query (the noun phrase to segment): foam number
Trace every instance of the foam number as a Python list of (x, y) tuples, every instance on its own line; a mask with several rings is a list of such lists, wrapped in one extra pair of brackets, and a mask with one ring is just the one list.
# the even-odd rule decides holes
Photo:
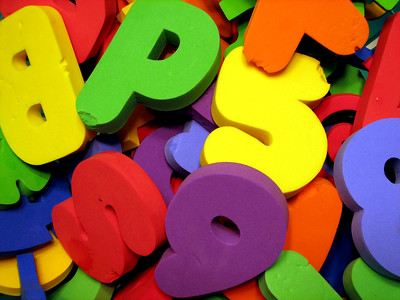
[[(110, 133), (118, 130), (122, 127), (137, 104), (142, 103), (151, 108), (159, 110), (175, 110), (187, 106), (196, 100), (207, 88), (213, 80), (218, 70), (221, 59), (220, 41), (218, 29), (212, 19), (203, 11), (186, 3), (176, 0), (171, 1), (155, 0), (136, 0), (118, 31), (79, 95), (77, 101), (77, 110), (84, 123), (90, 128), (102, 132)], [(168, 42), (178, 47), (177, 51), (169, 58), (162, 60), (157, 60)], [(136, 49), (130, 52), (126, 49)]]
[[(342, 207), (342, 202), (335, 188), (332, 183), (325, 179), (317, 177), (298, 194), (288, 201), (289, 216), (289, 220), (285, 244), (282, 250), (290, 250), (295, 251), (302, 255), (308, 260), (310, 265), (319, 271), (325, 260), (331, 247), (341, 215)], [(249, 299), (254, 300), (265, 299), (260, 290), (257, 283), (257, 279), (255, 278), (243, 284), (224, 291), (223, 292), (225, 296), (232, 300)]]
[(400, 72), (400, 59), (398, 55), (400, 48), (400, 38), (398, 34), (400, 27), (400, 14), (396, 14), (387, 18), (382, 29), (369, 72), (360, 100), (354, 121), (353, 133), (368, 124), (383, 118), (396, 118), (400, 117), (399, 99), (400, 95), (397, 87), (399, 82)]
[(259, 286), (265, 298), (270, 299), (336, 299), (334, 300), (342, 299), (324, 279), (308, 262), (306, 258), (294, 251), (282, 251), (280, 256), (273, 266), (264, 272), (259, 278)]
[(47, 163), (65, 156), (82, 148), (91, 136), (78, 116), (75, 106), (76, 97), (83, 85), (83, 80), (62, 19), (57, 11), (49, 7), (28, 6), (16, 12), (3, 20), (0, 24), (0, 62), (2, 67), (0, 71), (0, 122), (3, 133), (10, 147), (17, 156), (29, 164), (37, 165)]
[(352, 233), (355, 246), (366, 263), (379, 273), (392, 278), (400, 279), (400, 261), (397, 249), (400, 247), (399, 221), (400, 207), (398, 200), (400, 193), (399, 177), (400, 171), (400, 118), (390, 118), (374, 122), (361, 129), (346, 140), (337, 154), (334, 166), (334, 175), (336, 186), (343, 201), (354, 213), (352, 224)]
[(245, 55), (248, 61), (254, 62), (258, 66), (263, 68), (268, 72), (276, 72), (281, 70), (288, 64), (304, 34), (308, 35), (330, 50), (341, 55), (353, 54), (357, 48), (362, 48), (368, 37), (368, 24), (364, 17), (349, 0), (332, 1), (328, 0), (300, 1), (293, 0), (279, 1), (268, 0), (266, 1), (258, 1), (256, 5), (244, 38)]
[(100, 48), (103, 41), (110, 29), (116, 13), (116, 5), (115, 0), (76, 0), (76, 5), (72, 1), (66, 0), (57, 1), (51, 0), (18, 0), (12, 1), (4, 0), (0, 0), (0, 10), (5, 17), (26, 6), (32, 5), (45, 6), (50, 6), (56, 9), (61, 15), (63, 19), (72, 43), (78, 62), (81, 63), (90, 58), (96, 55)]
[(25, 196), (30, 196), (35, 192), (41, 190), (46, 185), (50, 178), (50, 173), (38, 170), (20, 160), (13, 152), (8, 145), (0, 128), (0, 171), (0, 189), (1, 193), (0, 198), (0, 210), (4, 208), (8, 208), (12, 205), (16, 204), (20, 199), (20, 193)]
[(288, 218), (288, 212), (287, 203), (283, 195), (274, 182), (262, 173), (250, 167), (234, 163), (218, 163), (202, 167), (189, 175), (180, 187), (169, 206), (166, 221), (166, 232), (171, 248), (167, 249), (156, 269), (155, 275), (158, 286), (168, 295), (179, 298), (207, 294), (235, 286), (252, 278), (273, 264), (278, 257), (285, 241)]
[(323, 101), (314, 111), (323, 125), (327, 133), (328, 145), (328, 154), (324, 165), (324, 169), (329, 175), (333, 176), (333, 165), (337, 152), (344, 141), (351, 135), (355, 112), (358, 106), (360, 97), (358, 95), (345, 93), (347, 94), (336, 94), (325, 97)]
[[(243, 47), (238, 47), (230, 52), (226, 58), (221, 69), (216, 86), (212, 108), (212, 115), (217, 125), (222, 126), (215, 130), (208, 136), (203, 149), (201, 160), (202, 165), (225, 161), (242, 163), (262, 171), (276, 183), (287, 197), (294, 195), (314, 178), (321, 169), (327, 153), (327, 142), (325, 132), (320, 122), (312, 110), (303, 103), (315, 106), (328, 91), (330, 87), (317, 60), (297, 53), (287, 68), (279, 74), (269, 75), (253, 65), (248, 64), (243, 54)], [(302, 98), (303, 104), (298, 100)]]
[(136, 265), (139, 255), (148, 255), (165, 241), (164, 223), (166, 208), (164, 201), (158, 189), (148, 175), (133, 161), (128, 157), (118, 152), (109, 151), (100, 153), (80, 163), (75, 170), (72, 179), (72, 197), (55, 207), (52, 214), (54, 227), (63, 246), (71, 257), (83, 271), (92, 277), (104, 283), (112, 282), (130, 270)]

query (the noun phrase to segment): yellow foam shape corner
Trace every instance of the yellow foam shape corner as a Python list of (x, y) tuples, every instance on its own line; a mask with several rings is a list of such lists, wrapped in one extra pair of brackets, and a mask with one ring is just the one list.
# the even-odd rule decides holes
[(212, 107), (212, 114), (215, 121), (220, 127), (212, 132), (206, 140), (201, 157), (201, 165), (219, 162), (233, 162), (242, 163), (255, 168), (269, 176), (280, 188), (287, 198), (296, 194), (316, 176), (322, 167), (327, 151), (327, 140), (324, 128), (310, 107), (316, 106), (327, 93), (330, 87), (327, 81), (318, 61), (308, 56), (296, 53), (290, 63), (283, 71), (269, 75), (261, 69), (247, 62), (243, 54), (243, 46), (233, 50), (226, 58), (220, 71), (216, 86)]
[(121, 24), (130, 10), (134, 2), (135, 1), (130, 1), (130, 4), (126, 5), (128, 6), (123, 7), (121, 11), (117, 15), (117, 19)]
[[(39, 248), (33, 252), (38, 275), (39, 281), (45, 291), (46, 291), (54, 287), (67, 277), (73, 266), (73, 262), (72, 260), (65, 251), (57, 238), (52, 234), (54, 240)], [(21, 295), (21, 289), (17, 261), (17, 257), (8, 257), (6, 258), (0, 258), (0, 293), (13, 296), (17, 296)]]

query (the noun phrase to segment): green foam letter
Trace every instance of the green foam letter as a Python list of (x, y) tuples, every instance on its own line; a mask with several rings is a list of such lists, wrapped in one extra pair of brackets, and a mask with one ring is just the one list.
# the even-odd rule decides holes
[[(204, 12), (198, 8), (179, 0), (136, 0), (108, 48), (78, 96), (76, 105), (78, 113), (88, 128), (101, 132), (110, 133), (117, 131), (123, 126), (137, 104), (141, 103), (153, 109), (167, 111), (176, 110), (189, 105), (199, 98), (216, 76), (221, 60), (220, 39), (217, 27), (211, 18)], [(168, 43), (177, 46), (176, 52), (169, 57), (162, 60), (158, 59), (164, 48)]]

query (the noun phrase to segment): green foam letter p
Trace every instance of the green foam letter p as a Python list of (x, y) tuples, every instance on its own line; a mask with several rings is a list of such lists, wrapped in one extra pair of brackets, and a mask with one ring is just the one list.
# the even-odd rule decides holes
[[(204, 12), (198, 8), (179, 0), (136, 0), (125, 18), (111, 43), (78, 96), (76, 105), (78, 113), (88, 128), (105, 133), (112, 133), (120, 129), (124, 124), (137, 104), (141, 103), (152, 109), (166, 111), (177, 110), (189, 105), (199, 98), (216, 76), (221, 60), (220, 39), (217, 27), (211, 18)], [(178, 47), (176, 52), (169, 57), (162, 60), (158, 59), (165, 47), (168, 43)]]

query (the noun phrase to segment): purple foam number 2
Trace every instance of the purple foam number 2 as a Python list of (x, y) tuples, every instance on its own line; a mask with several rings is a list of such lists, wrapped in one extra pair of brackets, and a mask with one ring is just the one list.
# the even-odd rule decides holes
[(253, 278), (271, 266), (281, 254), (286, 237), (288, 218), (288, 207), (284, 196), (275, 183), (264, 174), (250, 167), (235, 163), (216, 163), (199, 168), (189, 175), (182, 184), (170, 204), (166, 219), (166, 234), (171, 247), (164, 254), (155, 272), (155, 278), (158, 285), (166, 294), (179, 298), (203, 295), (232, 287)]
[(400, 279), (400, 259), (399, 252), (400, 244), (400, 235), (399, 231), (400, 223), (400, 204), (399, 200), (400, 192), (400, 137), (400, 118), (391, 118), (377, 121), (365, 126), (347, 139), (337, 154), (334, 166), (334, 178), (339, 193), (343, 201), (354, 213), (352, 224), (352, 233), (354, 242), (358, 251), (367, 264), (376, 271), (388, 277), (396, 279)]

